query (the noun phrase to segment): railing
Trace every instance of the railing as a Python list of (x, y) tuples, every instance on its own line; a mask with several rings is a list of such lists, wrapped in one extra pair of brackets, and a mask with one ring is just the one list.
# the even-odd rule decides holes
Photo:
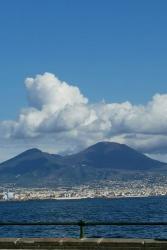
[(98, 222), (88, 222), (81, 220), (77, 222), (0, 222), (0, 227), (5, 226), (78, 226), (80, 229), (79, 238), (84, 238), (84, 228), (88, 226), (167, 226), (167, 222), (120, 222), (102, 222), (104, 221)]

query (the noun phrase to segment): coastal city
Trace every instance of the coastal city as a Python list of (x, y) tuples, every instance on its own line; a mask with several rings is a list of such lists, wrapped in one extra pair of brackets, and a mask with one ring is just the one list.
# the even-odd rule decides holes
[(55, 199), (59, 200), (68, 199), (75, 199), (98, 198), (111, 198), (134, 197), (138, 197), (159, 196), (163, 196), (167, 195), (167, 182), (165, 177), (164, 180), (161, 179), (155, 183), (151, 179), (146, 181), (141, 180), (127, 181), (105, 181), (100, 183), (96, 183), (89, 185), (82, 185), (70, 187), (43, 188), (34, 188), (12, 187), (11, 185), (0, 187), (0, 200), (3, 201), (14, 200), (18, 201), (31, 200), (38, 200)]

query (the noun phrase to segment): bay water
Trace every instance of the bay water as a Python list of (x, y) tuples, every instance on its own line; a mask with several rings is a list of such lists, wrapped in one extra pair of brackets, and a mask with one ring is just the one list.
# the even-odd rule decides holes
[[(0, 222), (6, 222), (67, 222), (72, 221), (77, 222), (80, 220), (89, 221), (87, 222), (112, 221), (117, 222), (121, 221), (132, 222), (167, 222), (167, 196), (161, 197), (130, 198), (108, 199), (92, 199), (70, 200), (46, 200), (22, 201), (20, 202), (16, 201), (0, 202)], [(85, 237), (101, 237), (124, 238), (146, 238), (167, 239), (167, 226), (96, 226), (92, 227), (85, 227)], [(0, 226), (0, 237), (79, 237), (79, 226)]]

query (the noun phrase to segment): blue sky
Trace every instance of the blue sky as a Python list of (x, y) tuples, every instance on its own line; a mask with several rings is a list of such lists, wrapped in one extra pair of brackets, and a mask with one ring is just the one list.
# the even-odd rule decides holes
[(154, 94), (158, 92), (162, 93), (166, 92), (167, 76), (166, 72), (167, 64), (167, 31), (166, 27), (167, 21), (167, 1), (149, 0), (145, 1), (123, 0), (114, 1), (110, 0), (94, 0), (90, 1), (86, 0), (30, 0), (26, 1), (18, 0), (13, 1), (7, 0), (3, 0), (0, 4), (0, 66), (1, 70), (0, 79), (1, 84), (0, 99), (0, 106), (5, 108), (0, 109), (0, 115), (1, 119), (6, 119), (15, 118), (21, 108), (27, 105), (26, 95), (24, 85), (24, 79), (28, 76), (33, 76), (39, 73), (43, 73), (47, 71), (56, 74), (60, 79), (65, 80), (79, 86), (83, 94), (87, 96), (91, 101), (96, 102), (104, 99), (111, 102), (120, 102), (128, 100), (134, 103), (146, 103)]
[(31, 147), (37, 147), (52, 153), (70, 153), (81, 149), (98, 141), (107, 140), (125, 143), (155, 158), (167, 161), (167, 27), (167, 1), (163, 0), (71, 0), (14, 0), (1, 0), (0, 5), (0, 116), (0, 162)]

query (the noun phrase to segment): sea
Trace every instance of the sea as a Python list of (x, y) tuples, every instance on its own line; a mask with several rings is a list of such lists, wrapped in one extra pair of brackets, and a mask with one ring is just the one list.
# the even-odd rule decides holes
[[(117, 222), (121, 221), (128, 222), (167, 222), (167, 196), (161, 197), (130, 198), (108, 199), (95, 199), (61, 200), (46, 200), (20, 201), (22, 202), (14, 201), (0, 202), (0, 222), (58, 222), (77, 222), (81, 220), (89, 222), (112, 221)], [(167, 226), (93, 226), (89, 227), (85, 227), (85, 237), (98, 237), (121, 238), (142, 238), (167, 239)], [(0, 237), (79, 237), (79, 226), (0, 226)]]

